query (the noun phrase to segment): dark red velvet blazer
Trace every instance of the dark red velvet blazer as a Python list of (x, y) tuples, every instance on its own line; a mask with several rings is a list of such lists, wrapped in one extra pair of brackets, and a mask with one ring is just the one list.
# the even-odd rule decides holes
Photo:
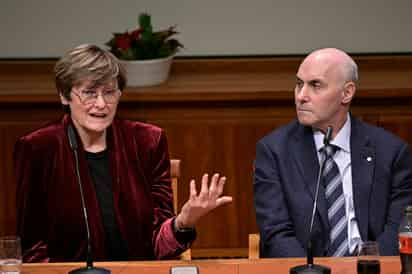
[[(74, 155), (69, 145), (67, 134), (67, 126), (72, 123), (70, 116), (66, 114), (62, 119), (20, 138), (16, 144), (14, 162), (17, 185), (17, 228), (22, 240), (23, 256), (24, 262), (37, 262), (78, 261), (85, 260), (87, 241), (78, 183), (75, 174)], [(109, 151), (111, 167), (114, 209), (121, 235), (128, 245), (129, 260), (164, 258), (173, 258), (186, 249), (190, 244), (181, 245), (176, 239), (172, 231), (173, 207), (170, 174), (170, 164), (166, 136), (160, 128), (148, 124), (116, 118), (107, 131), (107, 147)], [(79, 146), (80, 172), (91, 231), (92, 245), (95, 260), (105, 260), (105, 239), (100, 211), (93, 183), (88, 170), (87, 163), (80, 139), (76, 136)]]

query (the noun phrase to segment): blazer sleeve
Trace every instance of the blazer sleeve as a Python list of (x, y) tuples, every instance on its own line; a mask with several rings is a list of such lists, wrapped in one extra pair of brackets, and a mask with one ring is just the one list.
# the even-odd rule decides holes
[(386, 221), (383, 232), (376, 238), (379, 243), (381, 255), (399, 255), (398, 242), (398, 232), (399, 224), (406, 206), (412, 204), (412, 158), (410, 150), (407, 144), (403, 144), (398, 153), (391, 169), (392, 169), (390, 196), (390, 201)]
[(17, 232), (21, 239), (23, 258), (23, 262), (46, 262), (50, 260), (47, 253), (47, 220), (46, 191), (43, 180), (46, 173), (40, 153), (36, 153), (33, 148), (32, 144), (23, 137), (17, 141), (14, 150), (14, 171), (16, 183), (17, 228)]
[(254, 202), (255, 206), (257, 223), (260, 231), (261, 239), (261, 253), (262, 257), (304, 257), (306, 253), (303, 247), (296, 237), (294, 226), (289, 215), (288, 208), (284, 194), (282, 185), (288, 182), (283, 181), (280, 173), (281, 157), (274, 152), (261, 140), (256, 147), (256, 154), (254, 178)]
[(194, 238), (184, 238), (183, 242), (179, 241), (176, 237), (173, 231), (173, 220), (174, 216), (173, 203), (173, 196), (171, 187), (170, 168), (170, 161), (168, 151), (168, 146), (166, 136), (162, 130), (158, 140), (158, 144), (152, 158), (153, 165), (152, 180), (152, 195), (154, 203), (154, 215), (155, 215), (153, 227), (155, 228), (153, 234), (153, 243), (155, 256), (159, 259), (175, 258), (188, 248), (194, 240)]

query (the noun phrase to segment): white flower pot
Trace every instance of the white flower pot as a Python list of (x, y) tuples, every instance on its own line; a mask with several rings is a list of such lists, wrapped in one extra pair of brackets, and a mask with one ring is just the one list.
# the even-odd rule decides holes
[(146, 60), (119, 60), (124, 66), (126, 70), (127, 74), (127, 85), (133, 87), (151, 86), (160, 84), (167, 80), (169, 75), (171, 65), (173, 57), (173, 55), (165, 58)]

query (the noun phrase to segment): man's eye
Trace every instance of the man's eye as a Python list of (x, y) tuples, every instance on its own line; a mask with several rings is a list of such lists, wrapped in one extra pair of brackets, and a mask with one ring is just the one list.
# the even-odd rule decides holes
[(317, 89), (321, 88), (321, 83), (319, 82), (311, 82), (311, 86), (312, 86)]

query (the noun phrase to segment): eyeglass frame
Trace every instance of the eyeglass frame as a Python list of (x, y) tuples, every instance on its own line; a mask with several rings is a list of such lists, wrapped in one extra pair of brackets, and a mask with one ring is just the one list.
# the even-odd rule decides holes
[[(115, 104), (119, 99), (121, 95), (121, 93), (120, 89), (116, 88), (116, 89), (105, 91), (107, 90), (104, 90), (100, 92), (95, 91), (94, 89), (90, 89), (82, 90), (80, 92), (81, 94), (79, 94), (73, 90), (70, 92), (77, 96), (82, 104), (85, 105), (94, 105), (96, 102), (99, 96), (101, 96), (107, 105), (108, 104)], [(117, 97), (115, 101), (111, 102), (109, 102), (105, 96), (106, 96), (105, 92), (109, 92), (107, 91), (114, 91)], [(95, 93), (91, 98), (82, 98), (82, 93), (83, 95), (85, 91), (91, 91)], [(88, 100), (93, 100), (90, 102), (84, 102)]]

